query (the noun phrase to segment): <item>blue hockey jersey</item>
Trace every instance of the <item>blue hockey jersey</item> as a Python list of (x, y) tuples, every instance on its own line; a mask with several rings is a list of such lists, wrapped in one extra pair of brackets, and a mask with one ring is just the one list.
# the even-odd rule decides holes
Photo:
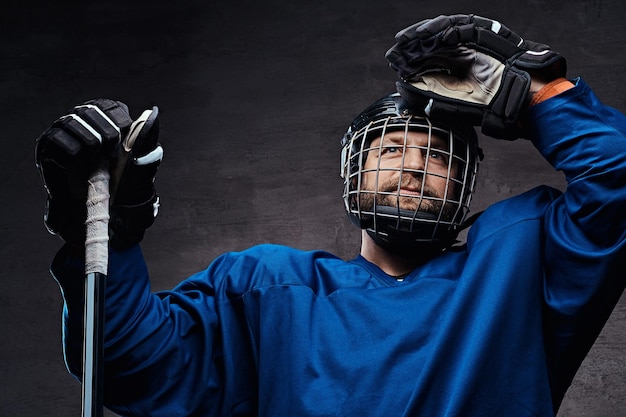
[[(139, 246), (110, 254), (106, 299), (105, 404), (117, 413), (132, 416), (264, 416), (268, 417), (345, 416), (516, 416), (553, 416), (578, 368), (626, 286), (626, 119), (618, 112), (601, 104), (583, 81), (578, 79), (576, 87), (529, 109), (534, 144), (546, 159), (566, 176), (568, 186), (565, 193), (543, 186), (490, 206), (471, 227), (465, 245), (446, 252), (411, 272), (403, 281), (398, 281), (361, 257), (347, 261), (323, 251), (305, 252), (278, 245), (263, 245), (219, 257), (207, 269), (188, 278), (171, 291), (151, 293), (147, 271)], [(72, 372), (80, 373), (82, 318), (82, 262), (61, 250), (53, 262), (52, 272), (61, 285), (65, 301), (65, 347), (67, 364)]]

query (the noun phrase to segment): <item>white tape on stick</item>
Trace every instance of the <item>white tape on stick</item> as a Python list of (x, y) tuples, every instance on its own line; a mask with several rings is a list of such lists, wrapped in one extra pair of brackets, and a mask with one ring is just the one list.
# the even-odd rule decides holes
[(108, 170), (104, 169), (98, 169), (88, 181), (88, 188), (86, 230), (85, 254), (86, 268), (86, 273), (91, 273), (96, 272), (106, 275), (108, 264), (108, 243), (109, 237), (108, 233), (109, 211), (109, 182), (110, 178)]

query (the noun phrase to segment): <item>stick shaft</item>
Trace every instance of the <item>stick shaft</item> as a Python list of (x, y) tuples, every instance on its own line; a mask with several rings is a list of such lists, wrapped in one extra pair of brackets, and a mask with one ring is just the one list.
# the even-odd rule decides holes
[(103, 376), (104, 300), (106, 275), (95, 272), (86, 275), (85, 290), (85, 302), (84, 317), (85, 323), (83, 347), (82, 403), (82, 417), (103, 417)]
[(85, 257), (86, 275), (85, 284), (84, 325), (82, 382), (82, 417), (103, 417), (103, 384), (104, 322), (105, 288), (108, 263), (108, 231), (109, 209), (109, 174), (107, 169), (103, 167), (95, 172), (88, 181)]

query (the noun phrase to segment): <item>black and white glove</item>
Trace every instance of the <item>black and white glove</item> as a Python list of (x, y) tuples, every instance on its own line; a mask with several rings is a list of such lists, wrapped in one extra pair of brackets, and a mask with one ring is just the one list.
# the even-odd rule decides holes
[(118, 150), (113, 153), (111, 164), (111, 203), (110, 212), (111, 218), (109, 224), (111, 244), (115, 246), (123, 247), (140, 242), (143, 238), (145, 230), (152, 225), (158, 213), (160, 200), (154, 186), (155, 177), (163, 156), (163, 150), (159, 143), (159, 130), (158, 107), (154, 106), (152, 109), (146, 110), (132, 124), (129, 131)]
[(146, 110), (138, 120), (133, 122), (124, 103), (107, 99), (96, 99), (75, 107), (66, 115), (58, 119), (37, 139), (35, 152), (36, 164), (47, 192), (47, 198), (44, 221), (50, 233), (57, 234), (65, 241), (79, 247), (84, 247), (87, 191), (87, 180), (103, 161), (108, 161), (111, 168), (110, 240), (112, 245), (124, 247), (142, 240), (145, 229), (153, 223), (158, 205), (158, 198), (153, 185), (155, 175), (161, 160), (163, 151), (158, 142), (158, 109)]
[(566, 60), (547, 45), (525, 40), (497, 21), (480, 16), (458, 14), (424, 20), (402, 30), (395, 36), (396, 44), (385, 53), (389, 64), (398, 74), (401, 80), (396, 84), (399, 93), (413, 106), (423, 109), (431, 118), (446, 121), (452, 120), (481, 127), (483, 133), (496, 138), (515, 139), (524, 134), (519, 121), (529, 101), (529, 91), (532, 75), (545, 83), (566, 75)]

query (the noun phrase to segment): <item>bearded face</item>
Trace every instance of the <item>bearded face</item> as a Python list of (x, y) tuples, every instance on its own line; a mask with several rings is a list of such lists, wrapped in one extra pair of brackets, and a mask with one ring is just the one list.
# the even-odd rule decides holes
[(425, 132), (402, 131), (386, 132), (383, 138), (379, 137), (371, 142), (363, 168), (359, 198), (361, 212), (374, 212), (375, 207), (383, 206), (397, 208), (411, 212), (428, 213), (443, 221), (451, 221), (455, 216), (458, 204), (449, 200), (458, 200), (457, 184), (453, 180), (457, 174), (457, 163), (451, 158), (448, 140)]
[(432, 122), (429, 118), (411, 114), (410, 108), (405, 108), (399, 95), (391, 94), (360, 114), (350, 126), (342, 140), (341, 175), (344, 180), (343, 201), (350, 221), (363, 230), (379, 244), (386, 245), (396, 251), (409, 251), (413, 255), (418, 251), (438, 251), (453, 244), (458, 235), (467, 225), (465, 221), (474, 190), (478, 165), (482, 154), (476, 143), (477, 139), (473, 127), (451, 129), (443, 124)]
[[(394, 179), (390, 179), (384, 183), (379, 185), (378, 191), (370, 190), (363, 190), (360, 194), (360, 206), (362, 211), (367, 212), (374, 212), (374, 202), (376, 202), (376, 206), (384, 206), (396, 208), (412, 212), (418, 212), (429, 213), (438, 218), (441, 212), (441, 220), (446, 221), (452, 221), (456, 213), (457, 208), (455, 204), (448, 202), (444, 205), (442, 197), (433, 188), (426, 186), (422, 187), (423, 181), (411, 179), (407, 180), (403, 180), (400, 190), (398, 188), (398, 180)], [(420, 190), (415, 192), (407, 192), (411, 189)]]

